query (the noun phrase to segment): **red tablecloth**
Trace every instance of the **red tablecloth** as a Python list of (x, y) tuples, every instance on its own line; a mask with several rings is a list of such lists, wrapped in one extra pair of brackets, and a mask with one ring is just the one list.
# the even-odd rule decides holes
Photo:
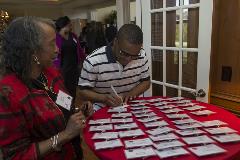
[[(240, 119), (231, 113), (219, 107), (205, 103), (197, 102), (200, 105), (207, 107), (206, 109), (213, 111), (218, 113), (207, 116), (197, 116), (192, 114), (185, 110), (184, 111), (183, 113), (187, 113), (189, 115), (194, 119), (199, 121), (220, 120), (224, 122), (228, 123), (228, 127), (229, 127), (240, 132)], [(198, 159), (205, 160), (228, 160), (232, 159), (236, 160), (240, 160), (240, 142), (236, 142), (238, 143), (229, 143), (225, 144), (217, 143), (217, 145), (228, 151), (225, 153), (203, 157), (200, 157), (200, 158), (196, 156), (188, 150), (191, 154), (172, 158), (167, 158), (167, 160), (171, 159), (178, 160), (194, 160)], [(97, 157), (102, 160), (125, 160), (126, 158), (124, 154), (124, 147), (119, 148), (102, 150), (96, 151), (94, 148), (94, 142), (102, 141), (100, 140), (92, 140), (92, 135), (93, 137), (94, 132), (90, 132), (89, 129), (90, 125), (87, 125), (85, 129), (84, 130), (84, 137), (87, 144), (90, 148), (92, 150), (93, 150)], [(94, 115), (90, 118), (94, 120), (105, 118), (111, 118), (111, 114), (107, 113), (108, 107), (106, 107), (94, 113)], [(152, 110), (158, 115), (163, 117), (163, 119), (169, 123), (169, 127), (176, 129), (177, 129), (171, 121), (163, 114), (165, 113), (160, 112), (159, 109), (152, 107)], [(138, 121), (137, 122), (134, 115), (133, 118), (134, 120), (142, 130), (145, 131), (146, 129), (142, 123)], [(160, 158), (156, 156), (155, 157), (143, 158), (146, 160), (159, 160)], [(130, 138), (121, 138), (122, 141), (132, 139)], [(148, 99), (157, 98), (155, 97), (150, 97), (146, 98), (140, 98), (143, 99)], [(148, 136), (146, 136), (141, 136), (137, 138), (144, 138)], [(186, 149), (188, 147), (187, 144), (184, 148)], [(197, 101), (192, 101), (195, 102)]]

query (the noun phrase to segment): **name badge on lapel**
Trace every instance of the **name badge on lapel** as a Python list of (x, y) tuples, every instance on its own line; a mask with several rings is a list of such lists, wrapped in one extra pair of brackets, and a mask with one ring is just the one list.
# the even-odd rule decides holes
[(67, 94), (60, 90), (59, 91), (57, 97), (56, 104), (57, 104), (66, 109), (70, 111), (71, 107), (71, 105), (73, 97)]

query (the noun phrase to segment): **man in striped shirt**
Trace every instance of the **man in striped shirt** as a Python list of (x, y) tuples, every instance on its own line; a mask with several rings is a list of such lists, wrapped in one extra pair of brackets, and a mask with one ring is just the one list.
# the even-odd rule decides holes
[[(84, 62), (81, 74), (79, 78), (77, 93), (77, 99), (82, 99), (89, 100), (95, 103), (95, 110), (96, 110), (103, 106), (119, 106), (122, 102), (126, 102), (140, 95), (150, 87), (150, 79), (148, 62), (145, 51), (142, 48), (143, 38), (143, 34), (141, 29), (137, 25), (131, 24), (124, 24), (119, 30), (116, 37), (110, 45), (102, 47), (96, 50), (90, 55), (86, 59)], [(113, 86), (118, 94), (113, 92)]]

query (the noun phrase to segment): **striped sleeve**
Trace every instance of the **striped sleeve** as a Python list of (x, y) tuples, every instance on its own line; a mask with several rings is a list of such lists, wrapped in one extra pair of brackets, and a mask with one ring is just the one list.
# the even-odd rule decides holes
[(81, 87), (90, 87), (94, 88), (95, 87), (98, 73), (98, 71), (96, 71), (96, 66), (92, 65), (90, 61), (87, 59), (86, 59), (83, 64), (83, 69), (82, 67), (81, 76), (80, 74), (78, 85)]
[(149, 66), (148, 57), (147, 59), (146, 53), (144, 53), (145, 55), (143, 59), (142, 60), (143, 66), (142, 64), (141, 71), (141, 81), (145, 81), (150, 79), (150, 75)]

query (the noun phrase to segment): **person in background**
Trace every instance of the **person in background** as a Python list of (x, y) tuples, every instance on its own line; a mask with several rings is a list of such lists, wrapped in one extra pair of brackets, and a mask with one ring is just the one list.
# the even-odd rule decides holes
[[(143, 34), (141, 29), (137, 25), (131, 24), (124, 24), (119, 30), (112, 44), (102, 47), (98, 49), (86, 58), (84, 62), (81, 74), (79, 79), (77, 91), (77, 95), (76, 99), (80, 99), (83, 98), (91, 101), (96, 104), (94, 104), (94, 109), (97, 110), (102, 107), (106, 105), (111, 106), (117, 106), (140, 95), (150, 87), (150, 78), (148, 62), (145, 51), (142, 48), (143, 38)], [(114, 90), (115, 87), (116, 93)]]
[(86, 42), (87, 40), (88, 50), (88, 54), (91, 54), (96, 48), (96, 35), (97, 37), (96, 30), (96, 23), (95, 21), (91, 21), (88, 27), (87, 27)]
[(117, 33), (117, 29), (114, 25), (114, 22), (110, 22), (110, 25), (106, 28), (105, 32), (106, 38), (108, 43), (111, 43), (114, 39), (115, 38)]
[(61, 71), (64, 81), (64, 83), (69, 93), (74, 97), (75, 97), (76, 89), (77, 84), (79, 75), (79, 71), (85, 58), (85, 54), (83, 49), (81, 48), (80, 43), (77, 37), (72, 31), (72, 25), (70, 19), (66, 16), (57, 19), (55, 25), (56, 23), (56, 28), (57, 32), (56, 37), (56, 43), (59, 49), (58, 59), (55, 61), (56, 67), (60, 67)]
[[(4, 65), (5, 67), (2, 78), (0, 81), (0, 122), (1, 129), (0, 134), (0, 157), (3, 159), (23, 159), (34, 160), (38, 159), (57, 160), (64, 160), (81, 159), (81, 157), (77, 157), (76, 153), (71, 142), (74, 137), (78, 137), (82, 129), (85, 125), (85, 121), (86, 117), (83, 112), (87, 115), (92, 113), (91, 107), (85, 110), (79, 110), (71, 105), (70, 96), (68, 95), (63, 83), (63, 80), (58, 71), (52, 64), (57, 55), (58, 49), (55, 42), (56, 38), (55, 25), (51, 20), (35, 17), (21, 17), (12, 21), (4, 33), (2, 41), (2, 46), (1, 51)], [(74, 110), (79, 111), (67, 117), (63, 114), (63, 110)], [(84, 109), (83, 105), (77, 107)]]
[(106, 39), (104, 34), (103, 25), (101, 22), (96, 22), (96, 35), (95, 48), (94, 50), (106, 45)]

